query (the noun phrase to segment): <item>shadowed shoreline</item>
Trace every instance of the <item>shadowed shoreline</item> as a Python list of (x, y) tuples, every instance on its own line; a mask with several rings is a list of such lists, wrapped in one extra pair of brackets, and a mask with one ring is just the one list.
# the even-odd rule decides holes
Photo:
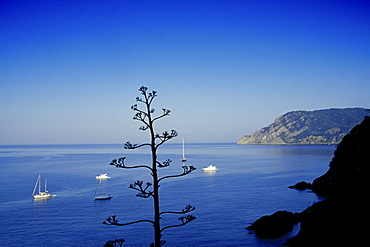
[(315, 203), (300, 213), (293, 213), (285, 211), (278, 211), (271, 215), (262, 217), (256, 221), (246, 229), (254, 231), (257, 237), (266, 238), (277, 238), (286, 234), (292, 230), (295, 224), (300, 223), (300, 230), (297, 235), (287, 240), (284, 245), (293, 247), (304, 246), (334, 246), (338, 245), (345, 246), (358, 246), (366, 240), (367, 236), (365, 232), (366, 218), (369, 217), (368, 209), (370, 205), (366, 197), (368, 186), (366, 180), (369, 176), (369, 172), (370, 134), (370, 117), (365, 117), (364, 121), (352, 129), (348, 135), (346, 135), (338, 146), (331, 161), (329, 170), (323, 175), (315, 179), (312, 184), (305, 182), (300, 182), (293, 186), (288, 187), (301, 190), (309, 189), (325, 199)]

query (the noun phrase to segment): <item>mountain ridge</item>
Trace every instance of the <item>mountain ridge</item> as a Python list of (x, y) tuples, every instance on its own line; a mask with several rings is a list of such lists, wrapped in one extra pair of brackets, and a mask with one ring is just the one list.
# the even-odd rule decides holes
[(362, 122), (365, 116), (370, 116), (370, 109), (360, 108), (331, 108), (329, 109), (325, 109), (310, 111), (298, 110), (300, 111), (290, 111), (276, 118), (273, 123), (249, 135), (244, 135), (238, 140), (237, 144), (253, 145), (256, 144), (273, 144), (277, 145), (286, 144), (338, 144), (347, 133), (356, 125)]

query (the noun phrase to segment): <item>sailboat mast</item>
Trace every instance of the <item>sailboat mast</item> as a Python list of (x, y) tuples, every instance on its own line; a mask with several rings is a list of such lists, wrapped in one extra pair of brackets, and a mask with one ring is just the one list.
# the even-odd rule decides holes
[(184, 149), (184, 138), (182, 138), (182, 156), (183, 154), (182, 158), (184, 159), (185, 158)]
[(39, 174), (36, 182), (34, 187), (32, 195), (34, 195), (37, 187), (39, 183), (40, 178), (40, 174)]
[(41, 190), (41, 180), (40, 182), (41, 178), (41, 174), (38, 181), (38, 194), (40, 194)]
[(188, 161), (187, 160), (185, 157), (184, 144), (184, 138), (182, 138), (182, 162)]

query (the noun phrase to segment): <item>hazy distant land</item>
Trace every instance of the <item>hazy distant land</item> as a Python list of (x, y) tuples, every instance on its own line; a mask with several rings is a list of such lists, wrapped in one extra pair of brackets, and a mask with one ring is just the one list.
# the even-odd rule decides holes
[(347, 133), (356, 125), (363, 121), (365, 116), (370, 116), (370, 109), (358, 108), (351, 108), (337, 109), (334, 108), (330, 109), (309, 111), (292, 111), (276, 118), (274, 122), (268, 126), (256, 131), (250, 135), (243, 135), (236, 144), (338, 144)]

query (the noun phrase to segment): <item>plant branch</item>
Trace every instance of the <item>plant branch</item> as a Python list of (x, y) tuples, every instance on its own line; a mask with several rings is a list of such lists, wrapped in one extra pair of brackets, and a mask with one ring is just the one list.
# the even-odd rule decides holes
[(178, 177), (184, 176), (190, 173), (195, 170), (196, 170), (196, 168), (192, 166), (182, 166), (183, 170), (183, 173), (182, 174), (174, 175), (165, 176), (159, 179), (158, 182), (159, 182), (164, 179)]
[(153, 119), (153, 122), (170, 114), (171, 111), (165, 108), (162, 108), (163, 113), (161, 113), (163, 114)]
[(150, 144), (149, 143), (139, 144), (133, 144), (129, 142), (126, 142), (124, 145), (124, 149), (135, 149), (145, 146), (150, 146)]
[(168, 159), (166, 160), (161, 163), (158, 161), (157, 162), (159, 168), (161, 168), (168, 167), (172, 162), (172, 160)]
[[(145, 117), (149, 115), (144, 111), (139, 109), (137, 104), (135, 104), (131, 106), (131, 108), (133, 111), (137, 111), (139, 113), (143, 114)], [(139, 99), (138, 101), (140, 101)], [(143, 102), (142, 100), (141, 102)]]
[(152, 168), (146, 165), (129, 166), (126, 166), (124, 163), (124, 161), (126, 157), (120, 157), (122, 158), (111, 160), (113, 161), (109, 164), (115, 166), (118, 168), (124, 168), (128, 169), (139, 168), (146, 168), (151, 170), (152, 171), (153, 171)]
[(158, 92), (154, 91), (151, 91), (153, 92), (149, 93), (149, 101), (148, 102), (150, 106), (152, 102), (157, 95), (156, 93)]
[(109, 241), (105, 243), (104, 247), (114, 247), (118, 246), (122, 247), (122, 246), (125, 241), (125, 239), (120, 238), (122, 239), (118, 239), (111, 241)]
[(178, 136), (178, 132), (175, 130), (171, 130), (171, 133), (167, 132), (169, 131), (165, 131), (161, 134), (163, 135), (156, 134), (155, 137), (155, 139), (159, 139), (161, 141), (156, 145), (156, 149), (161, 145), (167, 141), (173, 138)]
[(196, 217), (192, 215), (186, 215), (188, 216), (183, 216), (179, 218), (178, 219), (183, 223), (176, 225), (167, 226), (161, 229), (160, 232), (162, 232), (166, 229), (177, 227), (179, 227), (187, 224), (192, 221), (196, 219)]
[(117, 219), (116, 221), (116, 216), (114, 215), (112, 216), (111, 216), (104, 221), (103, 224), (109, 225), (113, 225), (122, 226), (129, 225), (142, 222), (148, 222), (154, 224), (154, 222), (150, 220), (141, 220), (125, 223), (121, 224), (120, 222), (119, 224)]
[(154, 91), (147, 93), (148, 88), (144, 86), (143, 86), (139, 88), (139, 90), (144, 97), (145, 99), (145, 101), (142, 99), (138, 97), (136, 99), (137, 101), (142, 102), (146, 104), (150, 105), (155, 97), (157, 96), (157, 92), (155, 91)]
[(179, 212), (167, 211), (161, 212), (160, 215), (165, 214), (185, 214), (190, 212), (196, 209), (194, 208), (196, 207), (194, 207), (189, 204), (187, 205), (186, 205), (184, 209), (181, 209), (183, 210)]
[[(134, 115), (133, 119), (136, 120), (140, 121), (145, 124), (143, 125), (145, 126), (141, 126), (139, 129), (144, 131), (148, 129), (150, 125), (146, 120), (146, 118), (149, 118), (149, 115), (146, 113), (136, 108), (137, 106), (138, 105), (134, 105), (133, 107), (132, 105), (132, 109), (135, 111), (139, 111)], [(154, 113), (154, 110), (153, 111)]]
[(147, 198), (150, 196), (153, 196), (153, 191), (147, 191), (147, 190), (152, 184), (149, 182), (147, 182), (145, 187), (143, 187), (143, 181), (140, 181), (138, 180), (133, 183), (135, 184), (130, 184), (129, 188), (139, 191), (140, 193), (139, 192), (136, 196), (140, 197)]

